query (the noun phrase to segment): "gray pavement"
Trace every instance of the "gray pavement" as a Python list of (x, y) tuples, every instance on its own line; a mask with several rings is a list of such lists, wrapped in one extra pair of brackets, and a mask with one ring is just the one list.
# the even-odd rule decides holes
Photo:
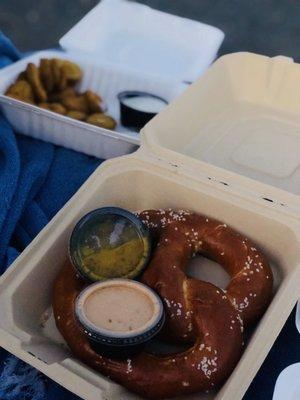
[[(222, 54), (243, 50), (272, 55), (285, 54), (300, 62), (300, 0), (138, 0), (138, 2), (143, 3), (164, 11), (212, 24), (222, 29), (226, 34), (226, 38), (220, 52)], [(26, 50), (48, 48), (56, 45), (59, 38), (66, 32), (90, 9), (99, 2), (96, 0), (0, 0), (0, 29), (10, 36), (21, 50)]]

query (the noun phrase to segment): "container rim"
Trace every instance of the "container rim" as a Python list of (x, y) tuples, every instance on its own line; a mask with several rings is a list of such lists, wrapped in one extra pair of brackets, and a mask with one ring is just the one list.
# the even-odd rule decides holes
[(170, 103), (165, 99), (160, 96), (153, 94), (149, 92), (140, 91), (136, 90), (127, 90), (119, 93), (118, 96), (117, 95), (119, 101), (122, 102), (123, 100), (124, 99), (128, 97), (133, 97), (137, 96), (149, 97), (161, 100), (162, 101), (166, 104), (166, 105)]
[(27, 103), (23, 101), (9, 97), (2, 93), (0, 93), (0, 99), (2, 102), (14, 104), (18, 108), (32, 110), (36, 113), (42, 114), (52, 119), (56, 119), (73, 126), (82, 127), (85, 129), (85, 133), (90, 135), (94, 133), (99, 134), (119, 140), (138, 145), (140, 145), (140, 141), (139, 138), (132, 135), (124, 132), (114, 131), (84, 122), (83, 121), (75, 120), (65, 115), (61, 115), (50, 110), (43, 109), (35, 105)]

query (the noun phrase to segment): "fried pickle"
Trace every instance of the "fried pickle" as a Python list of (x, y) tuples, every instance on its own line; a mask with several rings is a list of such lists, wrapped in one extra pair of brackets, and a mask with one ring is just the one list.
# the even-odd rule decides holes
[(40, 102), (46, 102), (47, 100), (47, 93), (42, 84), (39, 71), (35, 64), (31, 63), (30, 62), (27, 66), (26, 73), (27, 79), (31, 86), (35, 95), (36, 99)]
[(65, 107), (62, 104), (58, 103), (52, 103), (42, 102), (44, 103), (39, 103), (38, 106), (42, 108), (62, 115), (66, 115), (67, 111)]
[(13, 98), (24, 101), (29, 103), (34, 104), (34, 94), (31, 86), (26, 80), (22, 79), (11, 85), (10, 86), (7, 90), (5, 94), (6, 95)]
[(84, 95), (80, 95), (75, 97), (73, 96), (68, 96), (62, 99), (62, 104), (69, 110), (80, 111), (86, 113), (88, 113), (89, 109), (87, 101), (85, 96)]
[(53, 77), (54, 87), (59, 89), (60, 85), (61, 77), (61, 69), (60, 71), (61, 64), (61, 60), (55, 58), (50, 60), (52, 72)]
[(55, 92), (49, 95), (49, 101), (54, 102), (62, 102), (64, 98), (71, 97), (75, 97), (78, 95), (73, 87), (67, 87), (67, 88), (61, 91)]
[(21, 71), (23, 72), (19, 73), (18, 78), (17, 76), (16, 82), (22, 80), (27, 80), (27, 78), (26, 71)]
[(89, 116), (86, 120), (86, 122), (106, 129), (114, 130), (116, 126), (116, 121), (111, 117), (105, 114), (101, 113), (96, 113), (89, 115)]
[(102, 111), (100, 104), (102, 101), (101, 97), (99, 96), (94, 92), (90, 90), (87, 90), (84, 94), (85, 97), (89, 108), (89, 111), (92, 113), (101, 113)]
[(87, 115), (86, 113), (79, 111), (75, 110), (71, 110), (69, 111), (68, 111), (66, 115), (71, 118), (78, 120), (83, 121), (86, 119)]
[(51, 65), (51, 60), (47, 59), (41, 59), (40, 64), (40, 75), (44, 86), (48, 93), (53, 91), (54, 87), (54, 80), (53, 71)]
[(70, 61), (66, 60), (62, 61), (61, 70), (62, 73), (65, 77), (68, 82), (76, 83), (77, 82), (82, 78), (82, 71), (80, 67), (76, 64)]

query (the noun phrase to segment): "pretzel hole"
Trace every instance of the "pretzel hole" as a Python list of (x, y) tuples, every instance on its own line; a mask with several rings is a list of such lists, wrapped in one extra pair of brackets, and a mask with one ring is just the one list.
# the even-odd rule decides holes
[(230, 281), (230, 276), (221, 265), (201, 255), (197, 255), (190, 260), (186, 273), (187, 272), (187, 276), (194, 278), (199, 279), (203, 281), (211, 283), (223, 289), (227, 287)]
[(145, 350), (148, 352), (158, 356), (162, 355), (166, 355), (175, 354), (179, 352), (183, 352), (187, 350), (191, 347), (191, 344), (187, 345), (177, 345), (165, 342), (165, 341), (158, 339), (160, 338), (156, 338), (147, 343)]

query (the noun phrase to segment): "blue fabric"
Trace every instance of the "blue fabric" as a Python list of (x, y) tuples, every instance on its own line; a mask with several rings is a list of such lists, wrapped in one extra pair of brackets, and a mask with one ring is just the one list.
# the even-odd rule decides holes
[[(16, 134), (4, 117), (0, 114), (0, 273), (3, 273), (19, 254), (76, 191), (102, 161), (97, 159), (43, 142)], [(0, 400), (74, 400), (78, 398), (45, 377), (37, 371), (1, 349), (0, 354)], [(0, 69), (19, 59), (20, 55), (11, 42), (0, 31)]]

